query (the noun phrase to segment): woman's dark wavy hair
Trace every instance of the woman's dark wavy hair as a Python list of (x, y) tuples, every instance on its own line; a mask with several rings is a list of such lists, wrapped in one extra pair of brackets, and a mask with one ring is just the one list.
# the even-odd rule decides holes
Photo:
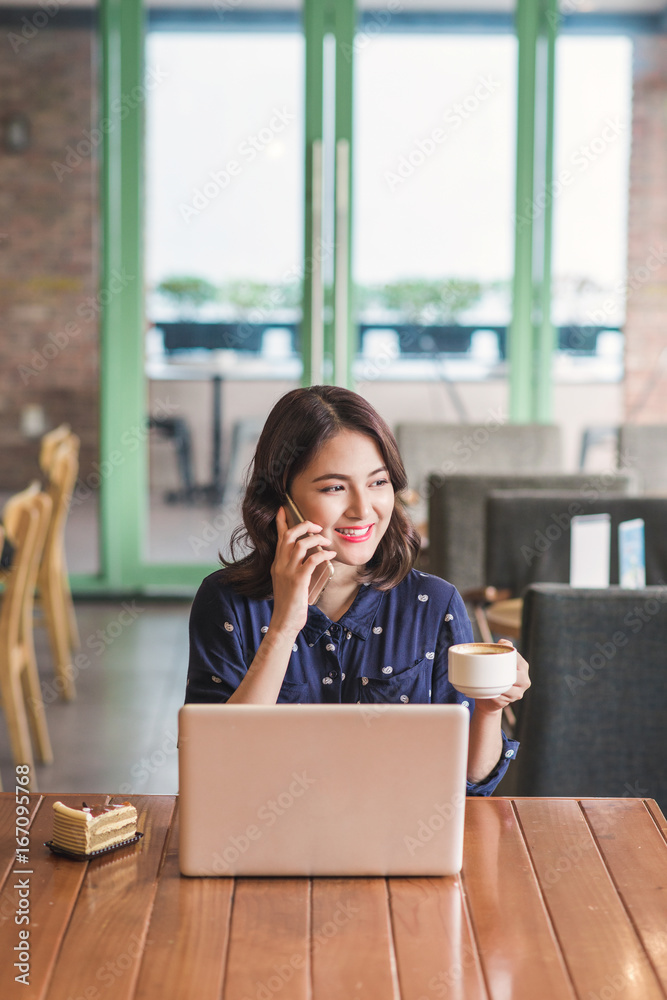
[(311, 461), (324, 443), (343, 430), (350, 430), (367, 435), (375, 441), (384, 460), (395, 494), (394, 508), (389, 525), (373, 557), (364, 569), (361, 579), (382, 590), (387, 590), (397, 585), (413, 567), (420, 548), (420, 536), (406, 514), (400, 493), (407, 488), (407, 478), (395, 438), (387, 424), (362, 396), (344, 388), (332, 386), (313, 386), (294, 390), (283, 396), (270, 412), (259, 439), (253, 460), (248, 471), (242, 509), (243, 524), (236, 528), (230, 540), (231, 558), (226, 564), (222, 556), (221, 579), (239, 593), (250, 597), (265, 598), (272, 596), (271, 568), (277, 542), (275, 519), (278, 509), (284, 502), (294, 479)]

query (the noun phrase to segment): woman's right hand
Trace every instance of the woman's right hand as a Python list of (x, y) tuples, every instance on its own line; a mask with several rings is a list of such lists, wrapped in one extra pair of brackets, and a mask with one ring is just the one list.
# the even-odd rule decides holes
[(271, 570), (273, 584), (274, 606), (271, 622), (271, 630), (280, 630), (297, 635), (307, 622), (309, 588), (313, 572), (317, 567), (335, 558), (332, 550), (315, 551), (317, 546), (329, 547), (332, 543), (321, 534), (322, 527), (314, 522), (304, 521), (293, 527), (288, 527), (285, 509), (280, 507), (276, 516), (277, 540), (276, 552)]

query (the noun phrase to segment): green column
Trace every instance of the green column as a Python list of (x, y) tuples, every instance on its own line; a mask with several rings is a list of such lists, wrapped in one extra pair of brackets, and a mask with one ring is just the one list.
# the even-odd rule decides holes
[(130, 589), (138, 577), (142, 545), (146, 535), (147, 486), (145, 448), (148, 411), (143, 366), (143, 329), (144, 325), (142, 227), (143, 130), (145, 97), (144, 64), (144, 18), (142, 0), (100, 0), (101, 38), (101, 106), (100, 123), (103, 134), (101, 184), (102, 252), (100, 287), (104, 307), (101, 319), (100, 342), (100, 532), (102, 581), (108, 589)]
[[(351, 238), (353, 50), (356, 15), (354, 0), (304, 0), (304, 28), (306, 43), (306, 85), (305, 166), (306, 188), (302, 347), (305, 385), (321, 377), (340, 385), (351, 385), (351, 368), (356, 344), (354, 334), (351, 274)], [(323, 101), (335, 98), (334, 150), (321, 149), (322, 171), (332, 166), (335, 172), (334, 195), (335, 202), (333, 248), (328, 239), (319, 247), (314, 235), (317, 231), (317, 209), (313, 203), (313, 192), (319, 190), (313, 164), (318, 162), (317, 146), (323, 142)], [(334, 284), (332, 289), (323, 289), (327, 302), (326, 314), (320, 331), (321, 311), (316, 314), (318, 307), (317, 279), (323, 255), (328, 257), (332, 252), (334, 259)], [(324, 40), (329, 33), (335, 40), (335, 95), (325, 95), (323, 90)], [(322, 352), (326, 360), (323, 376), (320, 361)]]
[(333, 380), (335, 384), (352, 388), (352, 364), (357, 346), (352, 277), (352, 202), (354, 41), (356, 25), (356, 0), (337, 0), (335, 5), (336, 65), (336, 175), (335, 190), (336, 206), (334, 296), (335, 311), (333, 357), (334, 361)]
[(319, 272), (321, 247), (314, 246), (314, 235), (317, 225), (313, 209), (313, 190), (319, 186), (312, 167), (321, 161), (322, 150), (323, 112), (322, 51), (325, 28), (325, 4), (320, 0), (304, 0), (303, 16), (305, 40), (305, 208), (303, 288), (301, 339), (301, 348), (303, 364), (303, 384), (307, 386), (320, 379), (319, 366), (313, 351), (313, 319), (319, 323), (319, 317), (313, 315), (313, 288)]
[(555, 340), (551, 314), (551, 268), (553, 149), (555, 70), (555, 42), (558, 21), (557, 0), (517, 0), (518, 80), (515, 239), (515, 254), (512, 319), (509, 332), (508, 352), (510, 364), (510, 417), (515, 422), (549, 422), (552, 411), (552, 359)]

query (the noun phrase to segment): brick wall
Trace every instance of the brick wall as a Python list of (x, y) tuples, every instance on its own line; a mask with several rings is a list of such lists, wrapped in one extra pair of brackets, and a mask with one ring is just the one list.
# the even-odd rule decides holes
[[(91, 125), (96, 76), (94, 36), (89, 29), (44, 27), (28, 40), (17, 43), (17, 28), (1, 27), (0, 32), (0, 121), (16, 111), (29, 116), (32, 143), (25, 152), (12, 154), (0, 146), (0, 490), (20, 489), (35, 475), (39, 438), (25, 433), (25, 407), (42, 407), (46, 430), (66, 420), (82, 438), (82, 474), (97, 457), (98, 429), (98, 332), (97, 298), (98, 220), (97, 162), (94, 154), (80, 156), (73, 169), (67, 169), (67, 147), (81, 143)], [(54, 169), (53, 162), (64, 164), (65, 169)]]
[(625, 419), (640, 423), (667, 423), (667, 38), (639, 36), (635, 41), (632, 152), (631, 157), (628, 244), (628, 293), (626, 327)]

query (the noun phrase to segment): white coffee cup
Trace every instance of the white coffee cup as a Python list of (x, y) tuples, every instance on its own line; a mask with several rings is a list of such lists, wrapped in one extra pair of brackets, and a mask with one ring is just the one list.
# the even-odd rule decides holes
[(448, 650), (449, 678), (452, 685), (460, 692), (474, 698), (492, 698), (505, 693), (517, 680), (517, 653), (515, 648), (498, 643), (478, 643), (472, 642), (452, 645)]

